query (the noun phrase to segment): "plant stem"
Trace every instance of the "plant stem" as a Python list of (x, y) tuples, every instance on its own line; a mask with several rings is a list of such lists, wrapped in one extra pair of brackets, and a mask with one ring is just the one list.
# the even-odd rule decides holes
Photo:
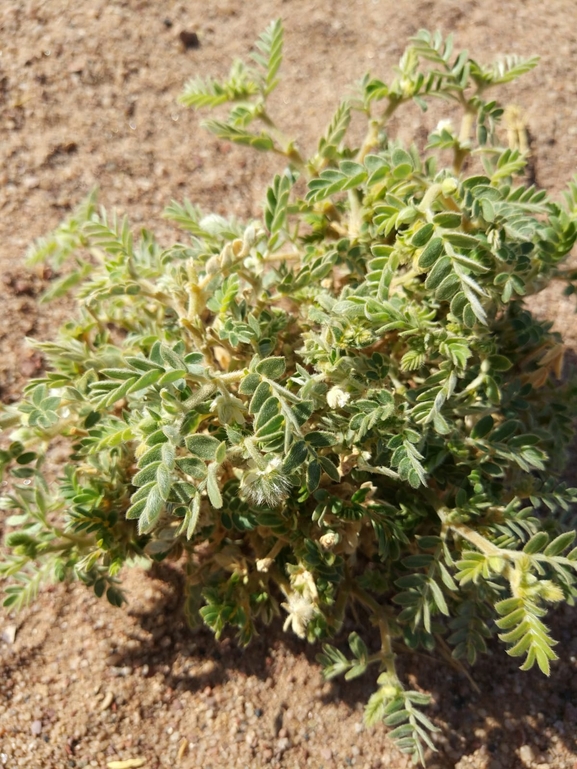
[(274, 138), (279, 142), (281, 149), (275, 151), (279, 154), (284, 155), (289, 161), (293, 165), (308, 179), (310, 174), (305, 161), (300, 152), (296, 149), (294, 140), (289, 139), (277, 126), (264, 109), (259, 113), (259, 118), (269, 129)]
[(388, 618), (387, 619), (385, 608), (378, 603), (375, 599), (355, 582), (350, 583), (350, 593), (355, 597), (363, 604), (372, 611), (376, 618), (380, 633), (381, 643), (381, 658), (388, 673), (398, 679), (395, 663), (395, 655), (392, 646), (392, 638)]
[(363, 163), (366, 156), (374, 149), (378, 146), (378, 134), (383, 129), (398, 107), (403, 103), (404, 99), (400, 98), (389, 98), (387, 107), (380, 117), (369, 121), (369, 127), (365, 138), (356, 156), (355, 161), (359, 163)]
[(455, 148), (454, 153), (453, 168), (455, 175), (459, 174), (462, 168), (464, 161), (471, 151), (470, 144), (470, 140), (475, 118), (477, 117), (478, 109), (474, 106), (476, 98), (480, 96), (482, 90), (480, 86), (470, 99), (466, 99), (461, 92), (459, 100), (464, 110), (458, 140), (458, 144)]
[(443, 520), (443, 525), (451, 529), (476, 546), (479, 551), (488, 556), (504, 556), (507, 552), (492, 543), (480, 534), (464, 524), (460, 523), (447, 523)]

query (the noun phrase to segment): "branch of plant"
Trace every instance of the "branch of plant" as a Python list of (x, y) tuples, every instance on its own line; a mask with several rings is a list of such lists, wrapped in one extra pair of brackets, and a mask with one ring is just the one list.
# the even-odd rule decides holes
[(352, 595), (367, 608), (368, 608), (375, 617), (379, 628), (381, 643), (380, 659), (388, 673), (398, 678), (395, 662), (395, 655), (392, 646), (392, 636), (385, 608), (378, 603), (375, 598), (362, 588), (355, 581), (351, 581), (348, 586)]

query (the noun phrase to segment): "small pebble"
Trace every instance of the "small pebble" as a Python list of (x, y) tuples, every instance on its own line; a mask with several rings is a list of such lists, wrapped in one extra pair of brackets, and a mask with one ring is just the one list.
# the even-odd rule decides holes
[(17, 629), (16, 625), (11, 624), (4, 626), (0, 632), (0, 639), (8, 644), (13, 644), (15, 640)]
[(105, 695), (100, 705), (100, 710), (103, 711), (107, 710), (112, 704), (114, 700), (114, 694), (109, 690)]
[(275, 754), (279, 755), (285, 752), (290, 746), (290, 740), (286, 737), (277, 740), (275, 744)]
[(34, 720), (31, 724), (31, 733), (35, 736), (37, 736), (41, 734), (42, 728), (42, 722), (39, 720)]

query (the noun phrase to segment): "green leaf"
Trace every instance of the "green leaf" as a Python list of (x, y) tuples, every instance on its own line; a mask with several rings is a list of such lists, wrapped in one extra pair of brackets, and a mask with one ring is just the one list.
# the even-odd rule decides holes
[(451, 244), (451, 245), (461, 249), (474, 249), (479, 247), (480, 243), (478, 239), (472, 236), (459, 232), (447, 232), (443, 234), (443, 239)]
[[(411, 245), (417, 248), (425, 246), (429, 241), (434, 231), (434, 224), (428, 223), (418, 229), (411, 239)], [(423, 267), (428, 265), (421, 265), (422, 254), (418, 264)], [(441, 243), (442, 247), (442, 240), (438, 239)]]
[(249, 414), (257, 414), (261, 409), (263, 405), (270, 397), (272, 391), (270, 385), (266, 382), (260, 382), (255, 391), (249, 405)]
[[(250, 373), (242, 379), (239, 389), (239, 393), (246, 395), (252, 395), (261, 382), (260, 376), (255, 373)], [(270, 387), (268, 391), (270, 394)]]
[(367, 668), (367, 663), (360, 663), (358, 664), (353, 664), (350, 668), (345, 674), (344, 678), (348, 681), (358, 677), (362, 675), (366, 672)]
[(278, 242), (280, 233), (285, 228), (291, 185), (291, 180), (286, 174), (282, 176), (276, 175), (273, 182), (272, 186), (268, 188), (266, 195), (266, 202), (264, 212), (265, 223), (270, 235), (268, 245), (269, 249), (274, 249)]
[(33, 451), (29, 451), (19, 455), (16, 459), (17, 463), (23, 465), (28, 464), (33, 461), (37, 458), (37, 454)]
[(328, 644), (324, 644), (322, 648), (323, 653), (316, 656), (316, 659), (323, 668), (323, 676), (326, 681), (344, 673), (349, 669), (351, 664), (343, 654), (336, 648)]
[(471, 437), (475, 439), (481, 439), (485, 437), (492, 429), (494, 425), (494, 421), (492, 415), (485, 415), (478, 421), (474, 427), (471, 432)]
[(318, 487), (320, 482), (321, 476), (321, 467), (320, 462), (315, 460), (310, 462), (307, 468), (306, 486), (309, 493), (313, 493)]
[(220, 465), (226, 460), (227, 452), (227, 446), (226, 441), (222, 441), (219, 445), (215, 453), (215, 459), (216, 463)]
[(334, 158), (338, 147), (344, 137), (349, 125), (351, 117), (350, 105), (346, 102), (342, 102), (337, 109), (324, 135), (319, 142), (318, 151), (321, 157), (332, 159)]
[(308, 451), (307, 444), (302, 439), (293, 443), (283, 463), (283, 470), (288, 474), (293, 472), (304, 463), (308, 455)]
[(202, 460), (191, 457), (176, 458), (176, 466), (184, 473), (191, 476), (192, 478), (201, 480), (205, 478), (206, 474), (206, 464)]
[(191, 453), (204, 460), (214, 460), (221, 444), (220, 440), (208, 435), (196, 434), (186, 438), (185, 442), (188, 449)]
[(156, 483), (158, 487), (158, 491), (162, 499), (166, 501), (169, 495), (172, 483), (172, 477), (169, 468), (164, 464), (160, 462), (156, 472)]
[(358, 163), (351, 161), (342, 161), (339, 165), (339, 169), (328, 169), (321, 172), (320, 177), (309, 182), (309, 191), (306, 197), (307, 201), (312, 203), (320, 201), (325, 199), (336, 193), (357, 187), (367, 178), (367, 172), (364, 166)]
[(186, 537), (190, 540), (195, 532), (200, 515), (201, 506), (200, 494), (195, 494), (190, 505), (189, 510), (182, 525), (183, 530), (186, 526)]
[(341, 479), (340, 473), (338, 469), (334, 463), (327, 457), (323, 456), (318, 456), (318, 461), (321, 465), (324, 471), (334, 482), (338, 483)]
[(156, 370), (151, 370), (143, 374), (131, 384), (125, 392), (127, 394), (145, 389), (158, 382), (161, 377), (163, 372), (155, 369)]
[(217, 473), (218, 466), (215, 462), (208, 465), (207, 486), (207, 491), (212, 508), (219, 509), (223, 507), (223, 501), (218, 482)]
[(281, 65), (283, 56), (283, 28), (281, 19), (276, 19), (270, 23), (266, 29), (259, 37), (256, 43), (258, 53), (252, 53), (252, 59), (263, 67), (266, 71), (264, 93), (268, 94), (274, 89), (278, 82), (276, 76)]
[(541, 552), (549, 542), (549, 536), (544, 532), (538, 532), (526, 543), (523, 549), (523, 552), (530, 554)]
[(410, 154), (405, 150), (399, 147), (393, 150), (392, 157), (392, 162), (394, 166), (408, 165), (412, 171), (413, 165), (413, 160)]
[(208, 120), (203, 123), (204, 127), (219, 138), (233, 142), (238, 144), (250, 146), (260, 151), (271, 151), (276, 147), (273, 138), (265, 132), (258, 134), (233, 126), (222, 121), (214, 120)]
[(439, 585), (435, 581), (431, 579), (428, 583), (430, 589), (434, 599), (436, 605), (440, 612), (446, 616), (450, 616), (449, 609), (442, 591)]
[(272, 435), (277, 433), (281, 429), (284, 424), (285, 418), (283, 414), (277, 414), (270, 419), (257, 429), (254, 435), (257, 440), (261, 440)]
[(369, 655), (367, 647), (365, 643), (361, 637), (356, 632), (352, 632), (349, 636), (348, 641), (351, 650), (354, 656), (359, 660), (366, 660)]
[(426, 280), (425, 285), (427, 289), (434, 289), (438, 288), (446, 277), (452, 274), (452, 264), (451, 260), (447, 255), (441, 258), (436, 260), (432, 269), (429, 273)]
[[(157, 521), (164, 506), (164, 502), (159, 489), (155, 484), (151, 489), (147, 498), (143, 500), (144, 506), (142, 510), (138, 516), (134, 516), (134, 510), (130, 517), (138, 517), (139, 523), (138, 524), (139, 533), (148, 533), (153, 529)], [(127, 512), (127, 518), (129, 517)]]
[(276, 380), (282, 377), (286, 369), (286, 361), (284, 357), (270, 357), (264, 359), (258, 363), (255, 369), (257, 373), (269, 379)]
[(433, 218), (433, 222), (436, 226), (451, 229), (455, 229), (461, 225), (462, 218), (460, 214), (448, 212), (437, 213)]
[(427, 270), (434, 265), (443, 252), (443, 238), (432, 238), (427, 245), (427, 246), (419, 258), (419, 267), (423, 270)]
[(558, 536), (548, 544), (544, 551), (544, 555), (548, 557), (554, 557), (558, 556), (574, 542), (577, 532), (573, 531), (568, 531)]
[(156, 478), (156, 471), (161, 463), (160, 460), (148, 464), (145, 468), (144, 468), (134, 475), (132, 481), (135, 486), (143, 486), (155, 480)]
[(320, 448), (333, 446), (336, 442), (335, 436), (330, 433), (321, 431), (312, 431), (304, 435), (305, 442), (315, 448)]

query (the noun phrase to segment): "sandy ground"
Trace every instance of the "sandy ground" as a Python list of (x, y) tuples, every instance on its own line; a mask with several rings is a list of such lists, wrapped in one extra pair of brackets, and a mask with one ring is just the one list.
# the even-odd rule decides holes
[[(129, 215), (135, 229), (147, 225), (165, 242), (175, 235), (160, 214), (166, 202), (187, 196), (207, 210), (249, 218), (258, 214), (268, 181), (279, 165), (275, 159), (223, 144), (201, 130), (199, 117), (174, 102), (184, 82), (193, 75), (225, 74), (233, 56), (246, 56), (258, 32), (280, 15), (286, 27), (284, 79), (272, 106), (279, 123), (307, 149), (312, 149), (347, 86), (368, 71), (387, 79), (409, 36), (422, 27), (454, 32), (456, 44), (484, 62), (508, 53), (542, 56), (540, 67), (504, 92), (502, 99), (520, 106), (531, 134), (537, 184), (558, 194), (575, 173), (577, 152), (577, 5), (574, 0), (551, 0), (546, 6), (533, 0), (325, 0), (198, 1), (108, 0), (0, 0), (0, 399), (11, 402), (26, 378), (39, 372), (42, 361), (25, 349), (24, 335), (46, 338), (73, 310), (69, 302), (38, 306), (45, 276), (22, 267), (27, 244), (50, 229), (97, 184), (102, 203)], [(249, 767), (403, 769), (409, 762), (389, 745), (384, 730), (362, 728), (362, 707), (374, 684), (368, 677), (347, 685), (323, 683), (310, 646), (283, 635), (279, 626), (265, 632), (247, 651), (239, 651), (229, 639), (216, 643), (206, 630), (194, 635), (184, 627), (178, 600), (178, 573), (165, 570), (154, 574), (127, 573), (130, 607), (114, 611), (78, 586), (46, 590), (35, 605), (15, 618), (0, 612), (0, 767), (104, 767), (111, 761), (142, 757), (146, 767)], [(472, 672), (482, 694), (451, 668), (415, 655), (400, 655), (406, 682), (434, 693), (433, 717), (443, 731), (429, 767), (577, 769), (577, 636), (574, 611), (563, 609), (553, 620), (561, 660), (548, 681), (533, 671), (523, 675), (499, 647)], [(571, 345), (577, 341), (574, 307), (551, 289), (538, 301), (538, 311), (551, 317)], [(391, 130), (420, 141), (444, 113), (439, 107), (424, 116), (415, 108), (400, 113)], [(178, 35), (184, 30), (198, 33), (199, 48), (184, 50)]]

